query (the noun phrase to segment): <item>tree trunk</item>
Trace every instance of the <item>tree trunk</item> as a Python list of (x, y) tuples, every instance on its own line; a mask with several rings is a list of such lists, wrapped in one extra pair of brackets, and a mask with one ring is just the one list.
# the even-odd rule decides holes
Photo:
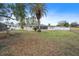
[(21, 28), (23, 31), (24, 28), (22, 24), (21, 23)]
[(41, 32), (40, 24), (40, 20), (38, 18), (38, 32)]
[(71, 30), (71, 25), (70, 27), (70, 32)]
[(20, 21), (20, 26), (23, 31), (24, 27), (24, 26), (22, 18)]

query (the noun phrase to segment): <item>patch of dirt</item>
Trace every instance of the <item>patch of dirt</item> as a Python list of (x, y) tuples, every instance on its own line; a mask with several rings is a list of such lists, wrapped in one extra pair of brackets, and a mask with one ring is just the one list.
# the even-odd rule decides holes
[(30, 36), (30, 34), (28, 35), (23, 34), (18, 37), (17, 36), (14, 40), (14, 37), (13, 39), (9, 39), (11, 40), (7, 42), (8, 49), (7, 49), (4, 51), (2, 52), (4, 53), (0, 54), (1, 55), (9, 55), (22, 56), (53, 56), (57, 55), (55, 56), (59, 55), (63, 55), (63, 54), (58, 47), (56, 43), (49, 40), (44, 39), (36, 34), (31, 33), (33, 34)]

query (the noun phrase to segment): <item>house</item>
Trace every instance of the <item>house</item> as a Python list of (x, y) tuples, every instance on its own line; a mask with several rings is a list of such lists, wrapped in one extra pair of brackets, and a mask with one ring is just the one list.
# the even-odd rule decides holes
[(70, 27), (60, 27), (52, 26), (48, 26), (48, 30), (70, 30)]
[[(38, 28), (38, 26), (36, 25), (26, 25), (24, 28), (24, 29), (29, 31), (33, 31), (33, 28), (36, 28), (34, 27)], [(47, 30), (48, 28), (48, 26), (46, 25), (41, 24), (40, 27), (42, 30)]]

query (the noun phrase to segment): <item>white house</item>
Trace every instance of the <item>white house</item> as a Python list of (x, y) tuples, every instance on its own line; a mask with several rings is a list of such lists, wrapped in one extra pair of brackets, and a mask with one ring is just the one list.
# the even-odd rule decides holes
[(50, 26), (49, 25), (48, 30), (70, 30), (70, 27), (58, 27)]

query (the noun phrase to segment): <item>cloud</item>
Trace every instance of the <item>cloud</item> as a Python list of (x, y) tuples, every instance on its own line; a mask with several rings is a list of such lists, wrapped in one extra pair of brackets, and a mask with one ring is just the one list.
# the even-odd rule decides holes
[(47, 17), (43, 17), (41, 20), (41, 23), (44, 24), (48, 25), (49, 23), (53, 25), (55, 25), (60, 21), (66, 20), (66, 21), (70, 23), (73, 22), (78, 22), (79, 24), (79, 14), (73, 13), (69, 14), (71, 13), (62, 13), (58, 14), (60, 13), (55, 13), (53, 12), (52, 14), (52, 12), (48, 14)]

